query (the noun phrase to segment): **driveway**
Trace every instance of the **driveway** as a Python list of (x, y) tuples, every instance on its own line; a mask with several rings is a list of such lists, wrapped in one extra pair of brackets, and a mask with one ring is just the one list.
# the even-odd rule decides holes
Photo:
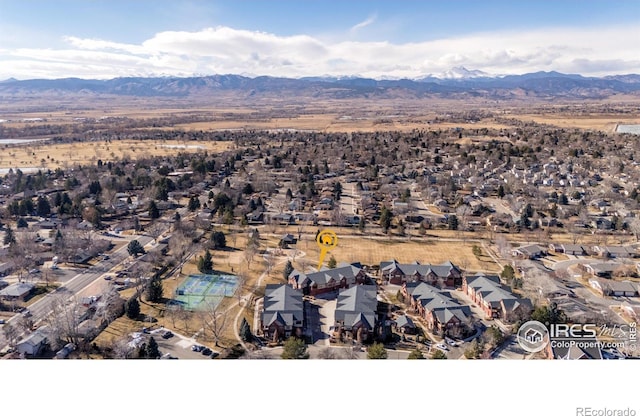
[[(162, 338), (162, 335), (165, 331), (164, 327), (154, 330), (146, 337), (153, 336), (158, 344), (160, 352), (163, 354), (169, 353), (173, 357), (181, 359), (210, 359), (210, 356), (203, 355), (199, 352), (190, 351), (193, 345), (201, 345), (193, 339), (172, 331), (175, 335), (168, 339)], [(213, 351), (220, 352), (213, 349)]]
[(308, 329), (312, 338), (312, 343), (317, 346), (329, 346), (330, 328), (333, 324), (332, 320), (335, 314), (335, 310), (337, 303), (336, 299), (330, 300), (315, 298), (315, 299), (306, 303), (307, 311), (307, 315)]

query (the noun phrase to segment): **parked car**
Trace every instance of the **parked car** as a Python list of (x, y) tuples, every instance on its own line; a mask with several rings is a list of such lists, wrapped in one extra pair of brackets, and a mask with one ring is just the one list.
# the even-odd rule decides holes
[(456, 342), (450, 339), (446, 339), (446, 343), (451, 346), (455, 346), (457, 345)]
[(168, 339), (174, 336), (174, 334), (170, 331), (165, 331), (167, 332), (163, 333), (161, 337), (164, 339)]
[(445, 344), (439, 343), (435, 345), (435, 347), (443, 351), (449, 351), (449, 349)]
[(0, 324), (4, 324), (7, 322), (3, 319), (0, 319)]
[(212, 350), (208, 348), (203, 348), (205, 349), (202, 349), (201, 353), (206, 356), (208, 356), (212, 355), (213, 351)]
[(197, 352), (201, 352), (205, 347), (201, 345), (193, 345), (191, 348), (192, 351)]

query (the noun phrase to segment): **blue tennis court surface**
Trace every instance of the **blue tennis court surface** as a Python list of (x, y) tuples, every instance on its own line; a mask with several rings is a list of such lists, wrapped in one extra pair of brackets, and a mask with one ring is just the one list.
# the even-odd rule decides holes
[(196, 274), (187, 276), (183, 282), (178, 287), (175, 292), (174, 301), (182, 305), (186, 309), (194, 310), (203, 305), (217, 307), (224, 297), (230, 297), (234, 295), (238, 285), (238, 281), (237, 277), (233, 275), (217, 274)]

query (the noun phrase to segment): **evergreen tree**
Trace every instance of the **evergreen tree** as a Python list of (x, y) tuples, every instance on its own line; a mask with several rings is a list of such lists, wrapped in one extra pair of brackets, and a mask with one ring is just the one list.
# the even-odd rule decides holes
[(161, 354), (159, 350), (158, 345), (153, 336), (149, 338), (149, 342), (147, 345), (146, 351), (146, 355), (148, 359), (156, 359), (161, 357)]
[(138, 318), (140, 314), (140, 305), (138, 301), (135, 297), (131, 297), (125, 304), (125, 311), (126, 315), (131, 319), (135, 319), (134, 320)]
[(439, 350), (436, 349), (432, 354), (432, 359), (447, 359), (447, 357), (445, 353), (443, 351)]
[(194, 212), (195, 211), (199, 208), (201, 207), (200, 201), (198, 197), (196, 196), (192, 196), (189, 200), (188, 205), (188, 209), (190, 212)]
[(337, 264), (337, 262), (334, 256), (330, 256), (328, 263), (328, 265), (327, 263), (329, 269), (333, 269), (336, 268)]
[(137, 256), (139, 254), (144, 254), (145, 252), (144, 248), (138, 240), (134, 240), (130, 241), (127, 247), (127, 248), (129, 255), (133, 256)]
[(393, 216), (392, 212), (385, 206), (383, 205), (380, 216), (380, 225), (385, 233), (387, 233), (389, 228), (390, 228), (392, 216)]
[(200, 257), (198, 260), (198, 265), (197, 263), (198, 270), (202, 273), (210, 273), (213, 269), (213, 265), (212, 258), (211, 254), (209, 250), (206, 250), (204, 257)]
[(309, 359), (309, 354), (307, 351), (307, 347), (302, 339), (296, 338), (292, 336), (285, 341), (283, 347), (283, 351), (281, 355), (281, 359)]
[(46, 217), (50, 215), (51, 213), (51, 208), (49, 202), (47, 198), (43, 196), (39, 196), (37, 200), (37, 205), (36, 210), (38, 215), (42, 217)]
[(409, 354), (408, 359), (426, 359), (420, 350), (416, 348)]
[(367, 351), (367, 358), (370, 359), (386, 359), (387, 357), (387, 352), (385, 349), (383, 344), (379, 343), (375, 343), (369, 347)]
[(290, 275), (294, 270), (294, 268), (290, 260), (286, 262), (283, 272), (283, 276), (285, 280), (288, 280)]
[(157, 205), (154, 200), (151, 200), (149, 204), (148, 210), (149, 216), (152, 219), (156, 219), (160, 217), (160, 213), (158, 208)]
[(147, 288), (147, 300), (154, 303), (158, 303), (162, 301), (163, 297), (163, 283), (161, 278), (159, 275), (155, 275), (151, 280)]
[(450, 230), (457, 230), (458, 228), (458, 219), (456, 215), (449, 215), (447, 222), (448, 222), (448, 226)]
[(211, 235), (211, 241), (213, 244), (213, 248), (216, 249), (225, 248), (226, 246), (226, 238), (223, 232), (221, 231), (214, 231)]
[(515, 276), (515, 272), (512, 266), (508, 264), (504, 266), (503, 270), (500, 275), (502, 279), (503, 279), (508, 283), (512, 282), (511, 281)]
[(7, 227), (4, 238), (3, 243), (6, 245), (10, 245), (15, 243), (16, 241), (15, 236), (13, 230), (9, 227)]
[(246, 319), (247, 318), (243, 318), (240, 328), (239, 333), (243, 341), (247, 342), (251, 340), (252, 336), (249, 324)]

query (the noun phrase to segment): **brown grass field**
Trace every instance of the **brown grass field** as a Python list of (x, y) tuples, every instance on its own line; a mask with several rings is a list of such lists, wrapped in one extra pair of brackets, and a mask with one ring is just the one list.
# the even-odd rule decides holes
[(201, 152), (205, 150), (209, 152), (218, 152), (226, 150), (234, 145), (230, 142), (196, 141), (129, 140), (128, 140), (120, 140), (107, 143), (103, 141), (95, 142), (60, 144), (49, 145), (45, 142), (31, 143), (25, 145), (8, 147), (0, 155), (0, 168), (45, 168), (54, 169), (59, 167), (64, 168), (80, 165), (95, 164), (99, 158), (104, 161), (126, 158), (135, 159), (139, 157), (160, 156), (171, 156), (179, 152)]
[[(440, 264), (446, 261), (450, 261), (466, 270), (474, 271), (497, 272), (502, 268), (492, 261), (490, 257), (483, 255), (478, 258), (472, 254), (473, 244), (469, 242), (465, 243), (461, 242), (430, 240), (424, 241), (413, 240), (395, 241), (376, 240), (356, 237), (345, 237), (339, 238), (338, 245), (328, 253), (325, 259), (325, 265), (330, 256), (334, 256), (337, 262), (359, 262), (369, 265), (377, 265), (382, 261), (394, 259), (406, 263), (417, 261), (421, 263)], [(319, 248), (313, 241), (303, 241), (300, 248), (307, 253), (305, 260), (309, 266), (316, 267), (319, 259)]]
[(605, 115), (597, 114), (586, 116), (581, 115), (553, 114), (546, 114), (542, 115), (534, 114), (523, 114), (521, 115), (513, 115), (512, 117), (526, 122), (531, 121), (544, 124), (548, 124), (564, 128), (574, 128), (590, 130), (599, 130), (609, 133), (613, 133), (618, 124), (640, 124), (640, 117), (636, 115), (627, 115), (617, 114)]

